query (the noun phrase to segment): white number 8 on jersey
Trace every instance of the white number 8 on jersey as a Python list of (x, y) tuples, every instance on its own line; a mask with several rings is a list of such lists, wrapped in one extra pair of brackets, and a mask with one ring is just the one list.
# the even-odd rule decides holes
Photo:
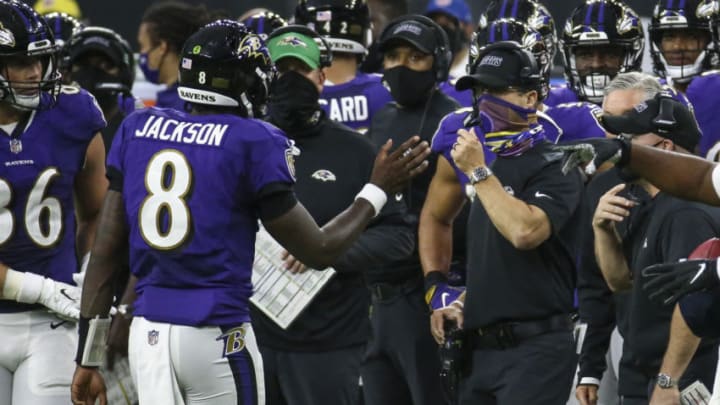
[[(179, 150), (167, 149), (158, 152), (151, 158), (147, 166), (145, 177), (145, 186), (148, 194), (141, 205), (139, 211), (139, 223), (141, 235), (147, 244), (153, 248), (160, 250), (170, 250), (176, 248), (185, 242), (191, 231), (191, 218), (190, 211), (184, 198), (192, 188), (192, 170), (186, 158)], [(161, 228), (161, 214), (163, 210), (167, 210), (167, 228), (164, 232)], [(166, 187), (165, 182), (166, 178), (171, 179), (170, 184)]]

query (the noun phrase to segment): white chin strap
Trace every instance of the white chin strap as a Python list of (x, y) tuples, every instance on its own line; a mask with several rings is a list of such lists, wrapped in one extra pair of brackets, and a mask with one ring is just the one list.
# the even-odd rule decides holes
[(612, 79), (609, 75), (593, 73), (585, 76), (580, 82), (583, 92), (588, 100), (594, 103), (601, 103), (604, 96), (604, 89), (609, 84)]
[(12, 96), (14, 99), (14, 105), (21, 109), (33, 110), (38, 108), (40, 103), (40, 93), (30, 96), (31, 95), (21, 95), (16, 92), (12, 89)]
[(685, 65), (672, 65), (668, 64), (661, 52), (660, 54), (660, 58), (665, 67), (667, 77), (678, 83), (685, 82), (702, 73), (702, 62), (706, 56), (706, 51), (702, 51), (693, 64)]

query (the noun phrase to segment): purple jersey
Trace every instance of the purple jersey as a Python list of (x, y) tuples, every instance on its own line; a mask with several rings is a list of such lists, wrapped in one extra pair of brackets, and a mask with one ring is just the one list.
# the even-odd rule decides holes
[[(73, 194), (75, 178), (85, 162), (86, 151), (91, 140), (105, 125), (104, 117), (94, 98), (85, 91), (74, 87), (64, 86), (53, 109), (33, 111), (27, 124), (19, 123), (13, 134), (4, 133), (0, 142), (0, 255), (0, 261), (15, 270), (31, 272), (74, 285), (71, 275), (78, 270), (75, 245), (76, 230)], [(27, 309), (28, 306), (5, 300), (0, 300), (0, 312), (10, 312)], [(43, 94), (44, 99), (50, 96)]]
[(574, 103), (580, 101), (576, 93), (566, 85), (552, 86), (546, 99), (543, 101), (546, 106), (553, 107), (559, 104), (570, 103)]
[(439, 87), (442, 92), (448, 96), (456, 100), (461, 107), (471, 107), (473, 103), (472, 94), (472, 90), (468, 89), (463, 91), (456, 90), (455, 85), (458, 78), (452, 78), (449, 80), (441, 83)]
[(717, 115), (720, 110), (720, 79), (720, 72), (713, 71), (694, 78), (687, 88), (686, 94), (693, 106), (696, 119), (702, 132), (702, 136), (699, 145), (699, 155), (708, 159), (715, 161), (720, 161), (720, 120)]
[(340, 122), (353, 129), (364, 132), (369, 128), (372, 118), (384, 105), (392, 100), (390, 93), (382, 84), (382, 75), (359, 73), (354, 79), (346, 83), (335, 85), (325, 85), (320, 96), (320, 104), (331, 120)]
[(559, 143), (589, 138), (600, 138), (605, 137), (605, 131), (599, 121), (602, 114), (602, 109), (598, 105), (588, 102), (561, 103), (554, 107), (548, 108), (544, 111), (562, 130), (562, 136), (555, 141)]
[[(468, 178), (455, 164), (451, 154), (452, 147), (458, 137), (457, 133), (459, 129), (468, 128), (466, 124), (472, 111), (472, 108), (462, 108), (445, 116), (440, 122), (431, 142), (431, 148), (434, 153), (442, 154), (445, 159), (450, 163), (453, 168), (460, 183), (464, 187), (468, 182)], [(538, 123), (542, 125), (545, 132), (545, 136), (548, 141), (554, 142), (560, 135), (558, 126), (546, 115), (538, 111)], [(497, 156), (488, 148), (484, 146), (485, 159), (486, 165), (490, 166)], [(482, 129), (478, 126), (474, 126), (475, 134), (482, 143), (484, 139)]]
[[(550, 107), (554, 107), (560, 104), (567, 104), (581, 102), (577, 94), (565, 84), (563, 85), (551, 87), (550, 92), (546, 100), (544, 100), (544, 104)], [(670, 92), (673, 98), (687, 105), (689, 105), (687, 98), (667, 85), (664, 79), (658, 78), (658, 79), (664, 90)]]
[(235, 324), (249, 321), (248, 301), (252, 291), (251, 276), (258, 219), (256, 201), (258, 194), (264, 187), (274, 183), (294, 184), (292, 144), (280, 130), (264, 122), (231, 115), (194, 115), (171, 109), (151, 108), (136, 112), (127, 117), (116, 134), (108, 158), (108, 173), (122, 174), (122, 193), (129, 227), (130, 269), (139, 279), (136, 289), (138, 294), (134, 314), (153, 321), (196, 326)]

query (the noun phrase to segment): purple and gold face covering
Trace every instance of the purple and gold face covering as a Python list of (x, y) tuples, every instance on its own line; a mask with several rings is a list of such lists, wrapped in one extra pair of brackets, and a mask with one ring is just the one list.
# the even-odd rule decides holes
[(480, 124), (484, 134), (484, 144), (493, 152), (499, 156), (518, 156), (538, 142), (545, 139), (544, 130), (537, 120), (536, 109), (529, 109), (523, 108), (489, 94), (484, 94), (476, 100), (479, 116), (481, 117)]

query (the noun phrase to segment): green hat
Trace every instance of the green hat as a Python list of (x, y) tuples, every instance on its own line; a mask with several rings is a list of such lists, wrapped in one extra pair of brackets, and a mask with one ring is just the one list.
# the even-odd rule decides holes
[(312, 37), (298, 33), (293, 32), (289, 32), (272, 38), (268, 42), (267, 47), (273, 62), (276, 63), (281, 59), (287, 57), (294, 57), (299, 59), (306, 63), (312, 69), (318, 69), (320, 65), (320, 58), (321, 52), (319, 47)]

